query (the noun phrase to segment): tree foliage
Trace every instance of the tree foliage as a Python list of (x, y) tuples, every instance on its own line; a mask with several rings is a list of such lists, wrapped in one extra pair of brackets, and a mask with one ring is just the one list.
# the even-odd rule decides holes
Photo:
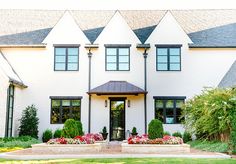
[(19, 132), (19, 136), (30, 136), (36, 138), (38, 138), (38, 130), (39, 118), (37, 116), (37, 110), (34, 105), (30, 105), (32, 106), (25, 107), (27, 108), (23, 110), (21, 119), (18, 121), (20, 121)]

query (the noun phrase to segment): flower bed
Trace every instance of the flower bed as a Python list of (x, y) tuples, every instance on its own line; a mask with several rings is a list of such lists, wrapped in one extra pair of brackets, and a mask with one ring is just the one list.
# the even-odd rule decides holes
[(148, 135), (145, 134), (141, 136), (133, 136), (128, 138), (128, 144), (183, 144), (183, 142), (182, 138), (178, 137), (170, 136), (166, 135), (162, 138), (150, 139), (149, 140)]
[(103, 139), (102, 135), (97, 133), (98, 134), (94, 134), (90, 133), (91, 134), (87, 134), (83, 136), (77, 136), (73, 138), (62, 138), (64, 137), (60, 138), (51, 139), (46, 143), (49, 144), (93, 144), (97, 141), (103, 141)]
[(100, 142), (104, 141), (102, 135), (100, 134), (87, 134), (82, 136), (77, 136), (73, 138), (60, 138), (50, 139), (47, 143), (39, 144), (32, 145), (32, 151), (38, 153), (52, 152), (55, 153), (74, 153), (78, 154), (81, 153), (85, 153), (100, 152), (103, 144), (95, 142), (100, 141)]
[(162, 138), (150, 139), (149, 140), (148, 135), (143, 135), (141, 136), (133, 136), (129, 138), (128, 139), (128, 143), (123, 143), (122, 146), (122, 152), (125, 153), (186, 153), (190, 152), (190, 146), (187, 144), (183, 144), (183, 142), (182, 138), (178, 137), (170, 136), (167, 135)]

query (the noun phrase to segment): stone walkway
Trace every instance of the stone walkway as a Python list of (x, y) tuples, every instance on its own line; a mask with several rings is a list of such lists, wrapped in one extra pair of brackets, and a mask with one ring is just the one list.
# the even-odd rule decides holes
[(34, 153), (31, 148), (12, 152), (4, 153), (0, 154), (0, 158), (15, 159), (23, 160), (34, 159), (48, 159), (69, 158), (145, 158), (149, 157), (156, 158), (231, 158), (231, 156), (225, 154), (219, 153), (201, 151), (196, 149), (191, 149), (191, 153), (174, 153), (168, 154), (164, 153), (154, 154), (143, 154), (123, 153), (121, 151), (121, 146), (119, 142), (112, 142), (110, 143), (109, 143), (103, 147), (101, 152), (97, 153), (89, 153), (73, 154), (73, 152), (71, 152), (60, 154), (56, 154), (52, 152), (50, 153), (48, 152)]

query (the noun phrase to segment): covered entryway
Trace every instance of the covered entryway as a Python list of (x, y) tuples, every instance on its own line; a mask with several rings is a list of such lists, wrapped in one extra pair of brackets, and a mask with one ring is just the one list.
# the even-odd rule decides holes
[(143, 133), (145, 125), (144, 102), (144, 96), (147, 92), (140, 88), (132, 84), (125, 81), (110, 81), (106, 83), (92, 89), (88, 93), (91, 97), (91, 111), (89, 117), (89, 123), (92, 132), (97, 132), (105, 126), (107, 127), (108, 137), (109, 141), (121, 141), (126, 139), (126, 133), (128, 129), (131, 133), (132, 127), (137, 127), (140, 133)]

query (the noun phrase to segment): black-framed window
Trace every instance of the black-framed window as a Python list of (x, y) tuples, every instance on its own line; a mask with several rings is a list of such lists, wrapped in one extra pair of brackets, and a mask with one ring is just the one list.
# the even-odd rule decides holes
[(13, 121), (14, 101), (14, 91), (15, 89), (13, 85), (10, 85), (8, 89), (7, 105), (6, 120), (6, 124), (5, 137), (12, 137)]
[(181, 46), (183, 45), (156, 45), (156, 70), (159, 71), (180, 71), (181, 69)]
[(75, 71), (79, 70), (79, 47), (54, 47), (54, 56), (55, 54), (54, 61), (54, 70), (57, 71)]
[(129, 71), (130, 69), (130, 45), (126, 46), (123, 46), (125, 47), (120, 46), (114, 47), (116, 46), (110, 47), (106, 47), (106, 71)]
[(181, 110), (182, 106), (184, 103), (186, 97), (154, 97), (155, 101), (155, 118), (160, 120), (161, 121), (166, 124), (178, 124), (182, 121), (180, 117), (181, 117)]
[(81, 98), (68, 98), (64, 97), (66, 98), (51, 98), (51, 116), (50, 120), (51, 124), (61, 124), (65, 122), (68, 119), (80, 120), (81, 118)]

